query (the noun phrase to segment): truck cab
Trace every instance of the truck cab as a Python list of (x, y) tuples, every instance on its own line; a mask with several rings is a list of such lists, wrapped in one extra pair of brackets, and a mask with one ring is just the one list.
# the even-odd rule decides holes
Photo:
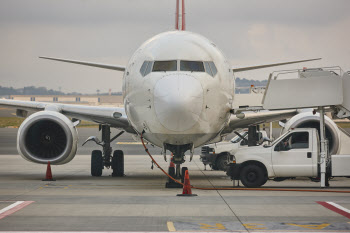
[(319, 137), (316, 129), (312, 128), (302, 128), (298, 129), (293, 129), (288, 131), (277, 139), (269, 146), (265, 145), (254, 147), (240, 148), (232, 158), (228, 166), (227, 173), (232, 179), (241, 180), (246, 187), (258, 187), (264, 185), (269, 178), (282, 177), (318, 177), (319, 148)]

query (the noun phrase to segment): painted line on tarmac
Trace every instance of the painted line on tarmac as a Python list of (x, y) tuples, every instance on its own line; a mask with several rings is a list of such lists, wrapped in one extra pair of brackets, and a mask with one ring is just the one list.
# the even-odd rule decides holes
[(333, 202), (316, 202), (319, 204), (325, 207), (326, 208), (327, 208), (350, 219), (350, 210), (345, 208), (344, 207), (337, 204)]
[(118, 142), (115, 144), (122, 145), (142, 145), (142, 143), (140, 142)]
[(0, 219), (5, 218), (5, 217), (10, 215), (29, 205), (35, 201), (18, 201), (0, 210)]
[(174, 223), (172, 222), (167, 222), (167, 227), (169, 232), (175, 232), (176, 230), (174, 226)]
[(350, 232), (350, 224), (346, 222), (335, 222), (331, 223), (319, 222), (256, 222), (242, 223), (237, 221), (225, 222), (194, 222), (168, 222), (167, 225), (169, 231), (174, 232), (201, 232), (205, 231), (218, 232), (255, 232), (253, 233), (262, 232), (294, 232), (306, 232), (318, 230), (316, 231), (320, 232)]

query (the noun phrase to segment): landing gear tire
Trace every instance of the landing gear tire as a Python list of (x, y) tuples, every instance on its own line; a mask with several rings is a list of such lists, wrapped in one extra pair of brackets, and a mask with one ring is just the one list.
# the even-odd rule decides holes
[(216, 163), (216, 167), (217, 165), (218, 170), (225, 171), (226, 171), (227, 165), (227, 155), (222, 155), (218, 157)]
[(254, 164), (250, 164), (242, 168), (240, 176), (241, 178), (241, 180), (244, 186), (250, 188), (254, 188), (259, 187), (266, 183), (266, 176), (263, 169), (260, 167)]
[(185, 173), (186, 169), (187, 170), (189, 169), (186, 167), (182, 167), (181, 172), (181, 183), (184, 183)]
[(102, 151), (98, 150), (93, 150), (91, 156), (91, 175), (94, 176), (101, 176), (102, 174), (103, 166), (103, 162)]
[(112, 176), (115, 177), (120, 177), (124, 176), (124, 154), (122, 150), (115, 150), (113, 154), (112, 161), (112, 167), (113, 171)]
[(173, 167), (169, 167), (169, 168), (168, 172), (169, 170), (168, 174), (172, 177), (174, 178), (175, 176), (175, 168)]

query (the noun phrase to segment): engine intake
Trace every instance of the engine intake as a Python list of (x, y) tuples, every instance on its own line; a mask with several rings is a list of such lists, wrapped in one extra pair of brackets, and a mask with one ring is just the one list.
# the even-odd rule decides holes
[(52, 111), (42, 111), (34, 114), (27, 118), (22, 124), (19, 129), (17, 139), (17, 144), (18, 152), (26, 159), (32, 162), (44, 164), (49, 161), (53, 164), (65, 164), (72, 160), (76, 154), (78, 137), (76, 129), (72, 122), (67, 117), (60, 113)]

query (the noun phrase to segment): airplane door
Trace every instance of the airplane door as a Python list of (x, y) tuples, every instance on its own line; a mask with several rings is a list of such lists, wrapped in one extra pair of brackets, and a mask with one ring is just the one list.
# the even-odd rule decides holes
[(279, 142), (275, 146), (272, 152), (272, 158), (273, 168), (275, 173), (277, 177), (284, 177), (307, 176), (313, 177), (313, 163), (312, 156), (318, 156), (312, 153), (311, 136), (308, 132), (292, 132)]

